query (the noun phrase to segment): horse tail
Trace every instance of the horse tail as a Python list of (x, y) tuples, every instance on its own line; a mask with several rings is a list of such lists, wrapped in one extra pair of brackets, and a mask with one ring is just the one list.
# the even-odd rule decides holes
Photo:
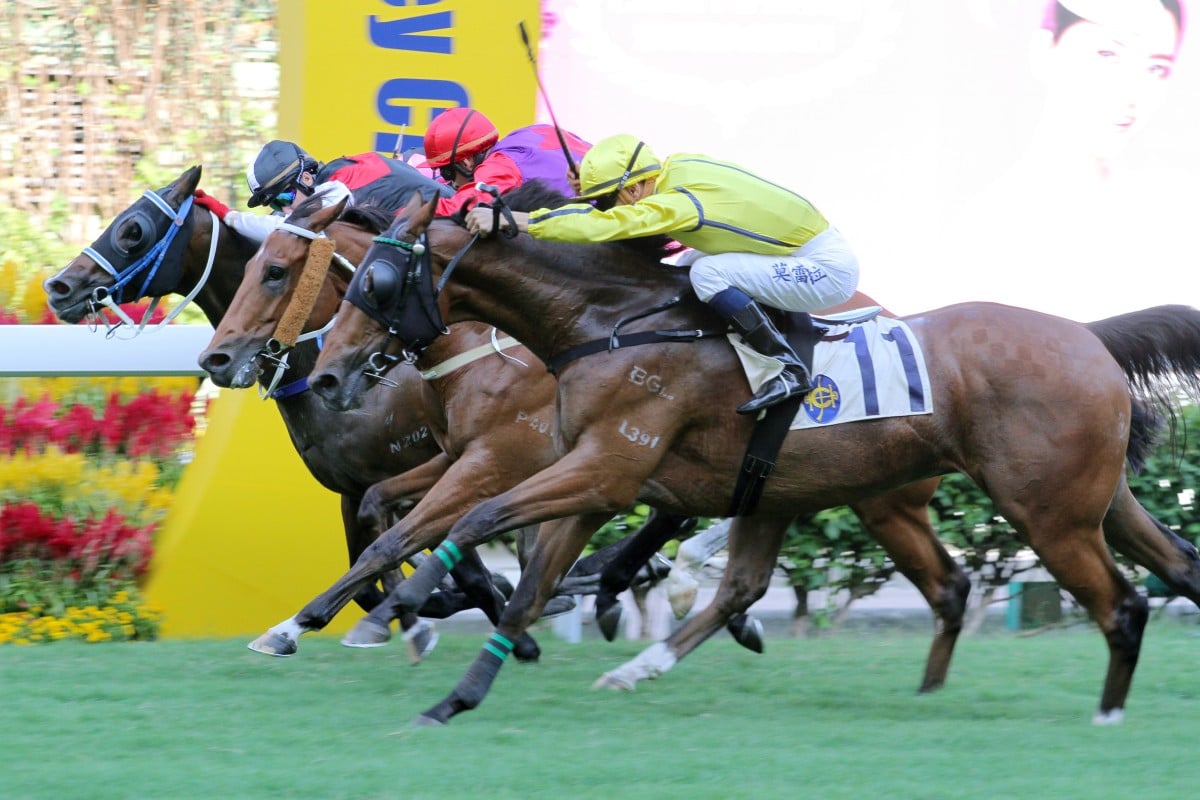
[(1165, 424), (1169, 424), (1172, 444), (1174, 440), (1176, 417), (1174, 411), (1181, 390), (1195, 402), (1200, 402), (1200, 310), (1185, 305), (1163, 305), (1087, 323), (1086, 327), (1098, 337), (1126, 374), (1134, 399), (1128, 458), (1134, 470), (1139, 470), (1156, 443), (1157, 436)]

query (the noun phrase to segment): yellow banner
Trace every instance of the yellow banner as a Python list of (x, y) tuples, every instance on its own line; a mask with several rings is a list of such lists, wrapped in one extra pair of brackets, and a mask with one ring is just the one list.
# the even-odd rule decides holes
[(457, 106), (472, 106), (490, 117), (502, 134), (535, 121), (536, 76), (517, 26), (524, 21), (535, 54), (540, 28), (539, 0), (338, 0), (280, 0), (279, 9), (281, 85), (279, 115), (279, 136), (295, 141), (322, 161), (372, 150), (387, 154), (420, 146), (429, 121), (440, 111)]

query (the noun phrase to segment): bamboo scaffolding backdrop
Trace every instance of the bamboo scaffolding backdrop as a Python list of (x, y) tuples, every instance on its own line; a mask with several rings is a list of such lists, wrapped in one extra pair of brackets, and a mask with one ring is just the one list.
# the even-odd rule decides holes
[(87, 242), (144, 187), (163, 184), (189, 164), (203, 163), (205, 189), (233, 205), (245, 199), (244, 165), (275, 128), (276, 80), (275, 0), (210, 0), (199, 7), (188, 0), (109, 0), (103, 4), (78, 0), (10, 0), (0, 5), (0, 142), (0, 183), (5, 205), (26, 213), (33, 225), (53, 226), (66, 241)]

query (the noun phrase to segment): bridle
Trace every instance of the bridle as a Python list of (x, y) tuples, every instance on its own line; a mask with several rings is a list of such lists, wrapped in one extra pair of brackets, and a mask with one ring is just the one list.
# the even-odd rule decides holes
[[(386, 382), (383, 374), (399, 361), (414, 363), (436, 338), (449, 332), (440, 312), (439, 298), (459, 263), (480, 237), (474, 234), (450, 260), (435, 287), (432, 278), (432, 254), (427, 231), (423, 231), (411, 242), (389, 236), (375, 237), (373, 246), (364, 257), (364, 264), (349, 284), (345, 298), (387, 331), (390, 337), (402, 343), (401, 356), (394, 356), (382, 350), (370, 355), (365, 370), (369, 377)], [(496, 189), (479, 183), (476, 188), (493, 193), (493, 212), (497, 218), (503, 213), (511, 223), (502, 233), (510, 238), (518, 233), (510, 211), (499, 198)]]
[[(274, 365), (275, 372), (266, 388), (260, 387), (260, 396), (264, 399), (280, 399), (301, 391), (290, 385), (279, 389), (279, 384), (289, 367), (288, 359), (291, 351), (297, 344), (316, 339), (319, 350), (322, 337), (332, 328), (336, 321), (336, 315), (320, 329), (300, 334), (298, 330), (311, 312), (315, 294), (304, 297), (304, 293), (297, 291), (292, 296), (273, 333), (256, 357)], [(335, 259), (352, 274), (357, 270), (350, 261), (335, 251), (327, 252), (322, 256), (311, 248), (309, 257), (306, 261), (298, 283), (319, 286), (324, 280), (330, 265)], [(276, 229), (311, 241), (328, 238), (324, 232), (316, 232), (285, 222)]]
[[(115, 282), (110, 287), (96, 287), (87, 300), (89, 321), (94, 329), (105, 324), (107, 337), (113, 337), (123, 324), (135, 329), (130, 339), (140, 334), (145, 328), (162, 297), (172, 291), (182, 272), (182, 258), (193, 224), (190, 213), (195, 198), (189, 194), (178, 210), (173, 209), (157, 192), (145, 191), (142, 199), (111, 225), (107, 237), (102, 237), (81, 251), (112, 276)], [(201, 278), (180, 304), (153, 329), (169, 324), (192, 302), (210, 277), (218, 246), (220, 225), (217, 216), (210, 210), (212, 233), (207, 261)], [(134, 279), (144, 276), (133, 302), (149, 295), (153, 298), (141, 321), (137, 323), (120, 307), (126, 290)], [(118, 232), (130, 219), (137, 223), (142, 234), (137, 243), (128, 248), (120, 243)], [(152, 215), (144, 206), (146, 199), (165, 216), (165, 220)], [(110, 325), (100, 308), (109, 309), (119, 320)], [(113, 262), (131, 260), (130, 264), (118, 270)], [(150, 246), (146, 234), (149, 230), (155, 233), (154, 243)], [(172, 256), (167, 269), (159, 271), (168, 255)]]

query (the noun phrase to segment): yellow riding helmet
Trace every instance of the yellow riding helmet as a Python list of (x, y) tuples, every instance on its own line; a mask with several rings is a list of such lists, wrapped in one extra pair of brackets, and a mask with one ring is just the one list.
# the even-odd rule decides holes
[(640, 140), (632, 135), (620, 134), (603, 139), (594, 145), (584, 157), (580, 165), (580, 193), (574, 200), (588, 200), (617, 192), (622, 188), (656, 176), (661, 172), (661, 165), (652, 151)]

